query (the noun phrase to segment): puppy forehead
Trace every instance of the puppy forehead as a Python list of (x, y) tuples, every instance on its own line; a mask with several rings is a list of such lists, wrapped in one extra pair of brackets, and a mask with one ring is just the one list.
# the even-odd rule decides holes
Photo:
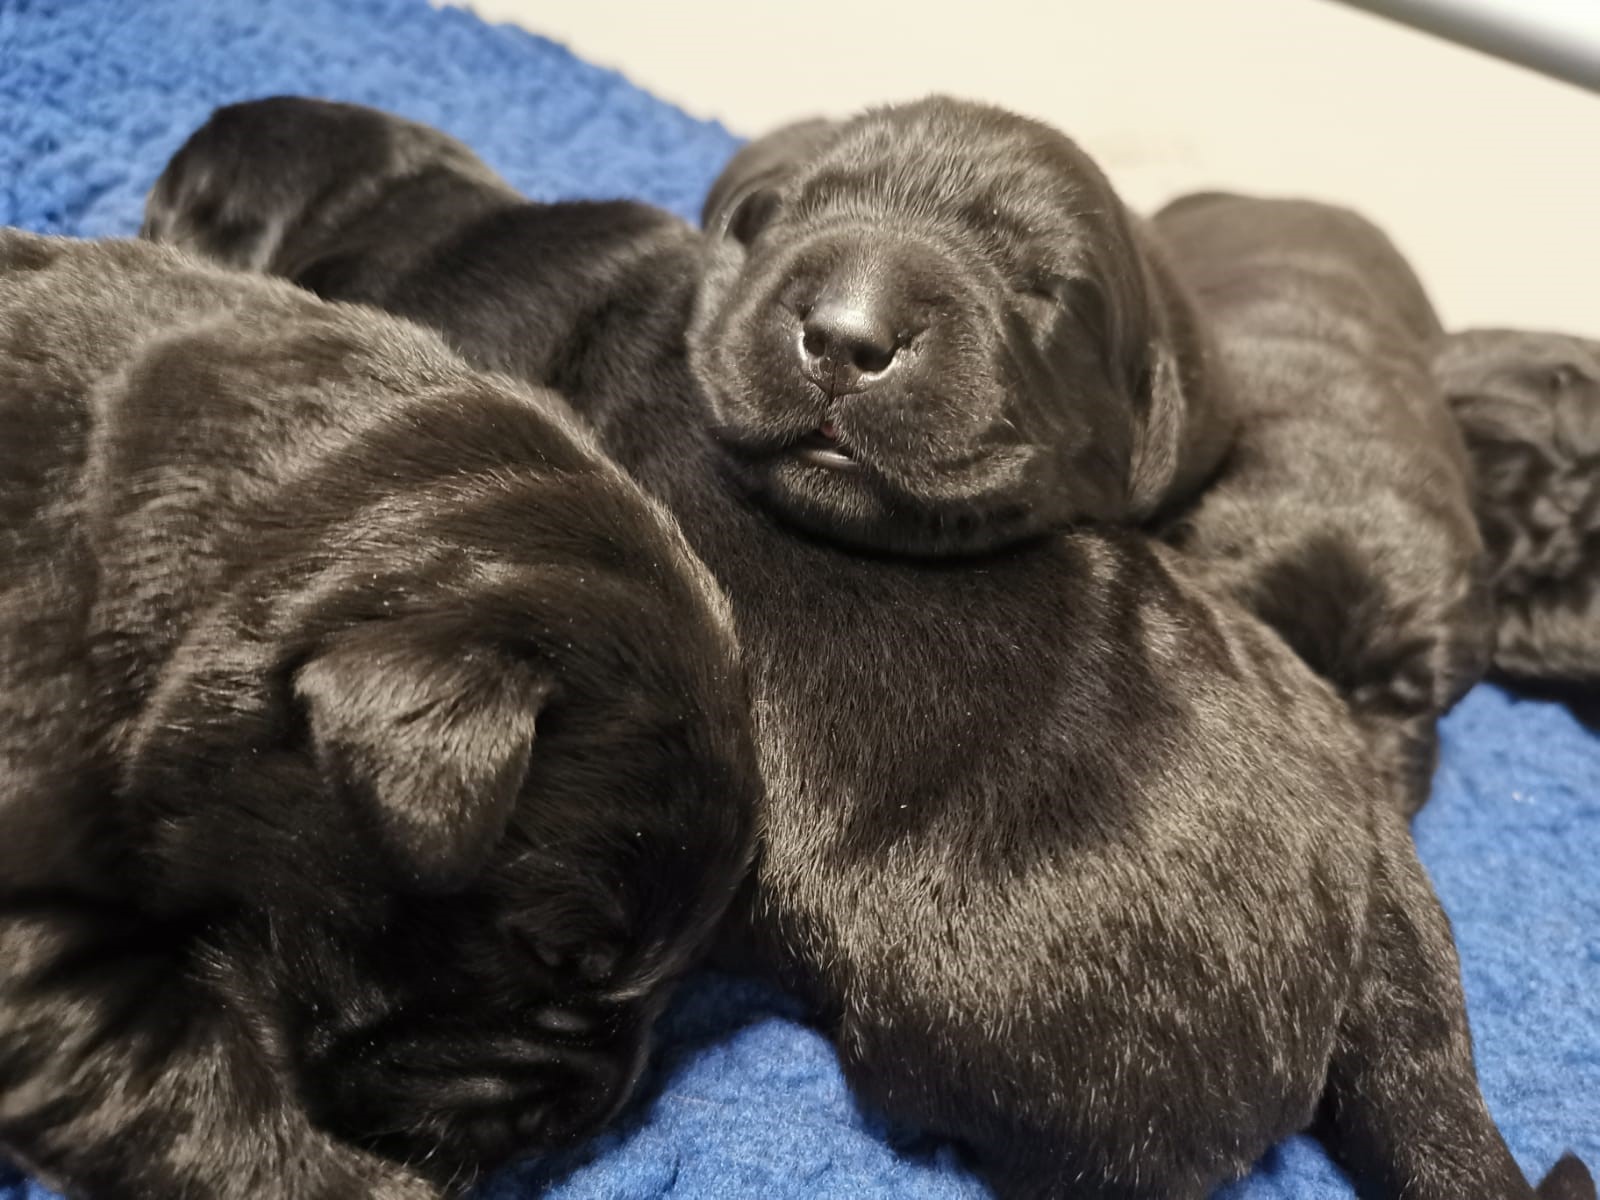
[(829, 148), (796, 177), (790, 208), (795, 220), (806, 221), (835, 216), (864, 217), (892, 215), (935, 222), (956, 221), (1021, 240), (1089, 234), (1110, 205), (1109, 188), (1100, 172), (1074, 143), (1054, 129), (1006, 111), (973, 104), (931, 101), (872, 111), (848, 125)]

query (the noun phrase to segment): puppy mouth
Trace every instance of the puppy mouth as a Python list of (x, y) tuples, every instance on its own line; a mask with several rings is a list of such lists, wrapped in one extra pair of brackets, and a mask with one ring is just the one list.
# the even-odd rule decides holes
[(835, 424), (825, 420), (817, 429), (803, 436), (793, 444), (793, 450), (802, 461), (821, 468), (836, 471), (858, 471), (861, 466), (850, 447), (844, 443)]

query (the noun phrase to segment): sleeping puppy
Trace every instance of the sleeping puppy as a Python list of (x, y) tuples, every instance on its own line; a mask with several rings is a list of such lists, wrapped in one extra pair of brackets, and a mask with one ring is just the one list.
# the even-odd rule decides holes
[(1382, 231), (1350, 211), (1312, 202), (1210, 194), (1182, 198), (1155, 215), (1153, 224), (1217, 336), (1218, 363), (1240, 422), (1222, 472), (1168, 530), (1174, 544), (1208, 564), (1208, 575), (1279, 630), (1302, 657), (1338, 687), (1370, 734), (1407, 814), (1426, 801), (1437, 756), (1437, 721), (1487, 670), (1493, 634), (1481, 539), (1471, 507), (1470, 471), (1460, 433), (1431, 374), (1431, 350), (1441, 330), (1420, 283)]
[(75, 243), (3, 231), (0, 243), (0, 1146), (73, 1196), (107, 1200), (410, 1200), (456, 1192), (506, 1157), (571, 1143), (608, 1120), (635, 1087), (651, 1026), (672, 984), (708, 940), (749, 864), (760, 779), (726, 604), (668, 517), (598, 454), (558, 398), (469, 370), (432, 335), (359, 307), (326, 305), (285, 284), (219, 270), (146, 243)]
[[(1249, 200), (1168, 211), (1150, 229), (1130, 217), (1097, 167), (1065, 136), (1021, 117), (973, 105), (893, 106), (848, 123), (795, 125), (752, 143), (732, 160), (708, 196), (704, 225), (749, 247), (710, 369), (718, 413), (761, 456), (761, 481), (794, 517), (879, 549), (933, 552), (980, 548), (1082, 518), (1127, 520), (1162, 529), (1348, 698), (1396, 775), (1401, 807), (1409, 813), (1425, 801), (1435, 755), (1435, 722), (1483, 672), (1488, 636), (1462, 444), (1426, 367), (1437, 324), (1418, 283), (1382, 236), (1347, 213)], [(907, 476), (906, 460), (928, 477), (885, 501), (893, 519), (869, 507), (882, 475)], [(899, 533), (906, 509), (962, 535), (913, 543)], [(815, 432), (799, 443), (803, 466), (776, 452), (808, 421)], [(1226, 221), (1234, 239), (1211, 250), (1205, 225)], [(807, 468), (827, 458), (832, 476)]]
[[(1333, 1148), (1382, 1196), (1415, 1200), (1533, 1197), (1486, 1112), (1477, 1088), (1449, 928), (1341, 700), (1262, 625), (1195, 583), (1182, 557), (1133, 532), (1064, 531), (963, 561), (860, 554), (752, 474), (753, 430), (805, 430), (792, 393), (776, 394), (763, 424), (760, 394), (730, 390), (763, 376), (761, 354), (739, 355), (729, 306), (747, 303), (738, 241), (704, 242), (675, 218), (636, 204), (503, 205), (504, 186), (456, 178), (482, 216), (462, 218), (454, 203), (409, 213), (406, 229), (439, 228), (439, 239), (388, 247), (382, 217), (425, 168), (414, 151), (437, 134), (369, 109), (285, 98), (220, 110), (174, 159), (150, 198), (149, 230), (206, 245), (216, 217), (261, 231), (226, 253), (280, 272), (280, 247), (293, 241), (301, 279), (330, 261), (357, 295), (439, 328), (473, 357), (562, 389), (616, 459), (671, 509), (728, 594), (751, 670), (765, 797), (762, 852), (738, 929), (753, 956), (811, 1002), (861, 1094), (899, 1119), (962, 1141), (1002, 1196), (1198, 1200), (1320, 1112)], [(357, 179), (316, 147), (364, 139), (377, 174)], [(1569, 1158), (1539, 1194), (1593, 1200), (1586, 1170)], [(778, 456), (855, 489), (842, 467), (774, 436)], [(866, 179), (852, 193), (864, 221), (881, 196)], [(285, 177), (303, 181), (295, 197), (262, 186)], [(840, 440), (855, 451), (870, 442), (853, 424)], [(893, 201), (902, 176), (878, 176)]]
[(1561, 335), (1502, 330), (1474, 330), (1446, 337), (1435, 359), (1434, 371), (1450, 402), (1476, 468), (1475, 507), (1485, 538), (1497, 617), (1494, 667), (1497, 674), (1520, 687), (1557, 690), (1592, 720), (1600, 719), (1600, 343)]

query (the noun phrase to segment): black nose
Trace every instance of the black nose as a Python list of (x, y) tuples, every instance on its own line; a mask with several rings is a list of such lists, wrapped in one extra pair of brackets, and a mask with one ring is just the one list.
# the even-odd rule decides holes
[(896, 331), (883, 306), (869, 295), (824, 295), (803, 319), (802, 345), (808, 368), (830, 372), (839, 371), (856, 374), (875, 374), (886, 370), (893, 362), (898, 348)]

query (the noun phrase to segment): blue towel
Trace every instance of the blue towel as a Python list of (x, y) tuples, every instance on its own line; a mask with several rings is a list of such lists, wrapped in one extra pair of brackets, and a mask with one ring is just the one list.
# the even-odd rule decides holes
[[(276, 93), (304, 93), (376, 105), (440, 126), (473, 146), (514, 184), (536, 199), (630, 195), (693, 218), (705, 189), (738, 142), (723, 128), (694, 120), (545, 40), (411, 0), (0, 0), (0, 223), (77, 236), (129, 235), (139, 227), (143, 195), (168, 157), (216, 105)], [(1485, 1095), (1519, 1161), (1536, 1176), (1569, 1146), (1600, 1168), (1600, 744), (1560, 708), (1515, 700), (1483, 686), (1446, 721), (1444, 758), (1433, 800), (1416, 825), (1423, 856), (1457, 928)], [(910, 1197), (939, 1200), (987, 1195), (949, 1147), (916, 1140), (859, 1107), (845, 1086), (830, 1048), (787, 998), (742, 982), (706, 974), (691, 983), (664, 1022), (656, 1064), (641, 1099), (621, 1125), (574, 1160), (508, 1171), (484, 1187), (484, 1200), (521, 1200), (545, 1189), (559, 1199)], [(1223, 1191), (1226, 1200), (1349, 1200), (1354, 1192), (1313, 1143), (1301, 1137), (1271, 1152), (1250, 1178)], [(0, 1166), (0, 1200), (43, 1200), (51, 1194)]]

